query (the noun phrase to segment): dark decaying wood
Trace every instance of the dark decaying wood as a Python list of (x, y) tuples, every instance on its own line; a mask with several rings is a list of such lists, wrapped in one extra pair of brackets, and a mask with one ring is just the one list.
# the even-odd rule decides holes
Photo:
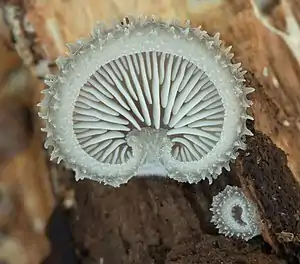
[[(255, 136), (248, 139), (248, 150), (241, 154), (230, 173), (225, 172), (211, 185), (206, 181), (195, 184), (180, 184), (171, 180), (150, 177), (131, 180), (128, 184), (116, 189), (87, 180), (81, 181), (75, 185), (77, 206), (74, 215), (73, 231), (77, 245), (85, 264), (103, 258), (104, 263), (198, 263), (257, 263), (285, 263), (273, 254), (268, 246), (259, 236), (248, 243), (241, 241), (217, 235), (217, 231), (210, 222), (211, 214), (209, 210), (212, 198), (228, 184), (235, 185), (241, 185), (249, 197), (255, 200), (258, 205), (262, 219), (263, 237), (273, 248), (281, 256), (289, 259), (293, 264), (300, 260), (299, 242), (300, 226), (299, 222), (300, 190), (287, 166), (287, 162), (285, 154), (273, 144), (269, 138), (258, 131), (254, 131)], [(293, 234), (294, 240), (289, 242), (284, 239), (284, 234)], [(289, 252), (289, 256), (284, 255)]]
[[(78, 182), (75, 187), (77, 205), (73, 216), (73, 231), (76, 245), (85, 264), (103, 258), (105, 263), (220, 263), (221, 259), (225, 263), (275, 263), (282, 258), (292, 263), (300, 263), (300, 188), (294, 176), (288, 167), (286, 154), (275, 145), (268, 136), (256, 130), (254, 122), (249, 122), (248, 127), (253, 131), (254, 136), (247, 139), (248, 149), (240, 154), (236, 162), (231, 165), (231, 172), (225, 172), (211, 185), (206, 181), (191, 185), (177, 183), (169, 179), (149, 178), (132, 179), (128, 184), (116, 189), (87, 180)], [(209, 210), (213, 196), (223, 189), (227, 184), (241, 186), (248, 197), (257, 204), (261, 217), (262, 237), (253, 239), (249, 244), (238, 240), (225, 238), (218, 235), (217, 231), (210, 222), (211, 214)], [(252, 74), (248, 73), (246, 77), (248, 86), (256, 87), (257, 91), (250, 96), (254, 104), (250, 111), (253, 116), (259, 120), (260, 115), (263, 119), (267, 119), (270, 112), (276, 114), (276, 107), (264, 92), (260, 85)]]

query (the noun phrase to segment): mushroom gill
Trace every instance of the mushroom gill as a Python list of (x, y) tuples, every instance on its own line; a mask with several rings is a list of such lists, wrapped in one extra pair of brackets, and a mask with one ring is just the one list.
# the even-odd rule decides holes
[(198, 28), (191, 28), (189, 24), (181, 25), (175, 22), (167, 23), (152, 18), (131, 18), (108, 29), (98, 24), (89, 39), (78, 41), (74, 44), (68, 45), (69, 53), (67, 57), (56, 59), (61, 73), (48, 76), (45, 82), (49, 87), (44, 91), (45, 97), (41, 103), (41, 117), (45, 119), (47, 136), (46, 147), (53, 146), (51, 159), (63, 160), (67, 166), (75, 170), (77, 179), (85, 177), (115, 186), (125, 183), (132, 177), (151, 175), (168, 176), (179, 181), (198, 182), (206, 178), (211, 182), (221, 173), (223, 166), (229, 171), (229, 161), (236, 158), (238, 149), (245, 149), (244, 135), (252, 135), (246, 127), (246, 119), (253, 119), (245, 112), (251, 103), (245, 96), (255, 89), (244, 86), (244, 73), (239, 64), (231, 64), (232, 54), (220, 44), (219, 33), (212, 37)]

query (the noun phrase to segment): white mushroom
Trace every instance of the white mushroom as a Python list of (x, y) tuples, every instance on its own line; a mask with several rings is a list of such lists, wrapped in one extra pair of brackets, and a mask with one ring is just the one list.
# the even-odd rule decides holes
[(261, 233), (259, 223), (260, 221), (257, 209), (253, 202), (249, 201), (243, 193), (241, 189), (235, 186), (228, 186), (224, 190), (213, 197), (213, 201), (211, 210), (213, 214), (211, 222), (219, 229), (219, 233), (223, 234), (229, 237), (237, 237), (246, 240), (246, 241), (260, 234)]
[(210, 182), (220, 174), (224, 166), (229, 171), (229, 161), (236, 158), (238, 149), (245, 149), (244, 135), (253, 135), (246, 127), (246, 119), (253, 119), (245, 112), (251, 103), (245, 96), (255, 89), (244, 86), (244, 72), (239, 65), (229, 62), (234, 55), (229, 53), (230, 48), (222, 48), (218, 33), (213, 38), (198, 28), (191, 28), (189, 24), (166, 23), (150, 18), (131, 18), (128, 23), (122, 23), (108, 29), (98, 25), (88, 40), (81, 40), (73, 45), (67, 45), (70, 51), (67, 57), (56, 59), (61, 73), (48, 76), (45, 82), (49, 87), (44, 92), (46, 96), (41, 103), (41, 117), (45, 119), (47, 136), (46, 147), (50, 145), (54, 147), (51, 158), (65, 161), (66, 165), (75, 170), (77, 179), (88, 178), (116, 186), (126, 182), (133, 176), (155, 175), (168, 176), (179, 181), (197, 182), (207, 178)]

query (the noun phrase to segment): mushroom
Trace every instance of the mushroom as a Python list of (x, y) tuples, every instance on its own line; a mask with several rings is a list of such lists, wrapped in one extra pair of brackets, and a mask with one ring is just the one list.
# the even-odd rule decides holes
[(79, 40), (74, 44), (68, 44), (69, 56), (58, 58), (59, 74), (47, 76), (45, 82), (49, 87), (42, 92), (46, 94), (40, 105), (40, 116), (46, 121), (44, 130), (47, 134), (46, 147), (53, 146), (51, 159), (63, 160), (67, 166), (76, 171), (76, 179), (88, 178), (114, 186), (125, 183), (134, 176), (154, 175), (173, 178), (177, 181), (195, 183), (208, 178), (210, 184), (221, 172), (223, 167), (230, 171), (229, 162), (237, 157), (239, 149), (245, 149), (244, 136), (253, 134), (246, 128), (246, 119), (253, 119), (245, 112), (252, 102), (245, 97), (255, 89), (245, 86), (243, 77), (246, 71), (242, 70), (240, 62), (232, 65), (230, 49), (222, 46), (218, 34), (212, 37), (199, 28), (191, 28), (189, 21), (183, 25), (176, 21), (168, 23), (157, 20), (153, 17), (128, 18), (108, 29), (101, 24), (96, 26), (89, 39)]
[(241, 238), (247, 241), (261, 233), (259, 225), (260, 220), (259, 219), (258, 212), (256, 206), (250, 201), (246, 197), (243, 193), (241, 189), (235, 186), (228, 186), (224, 190), (213, 197), (213, 201), (211, 210), (213, 214), (211, 221), (219, 229), (219, 233), (223, 234), (229, 237), (236, 237)]

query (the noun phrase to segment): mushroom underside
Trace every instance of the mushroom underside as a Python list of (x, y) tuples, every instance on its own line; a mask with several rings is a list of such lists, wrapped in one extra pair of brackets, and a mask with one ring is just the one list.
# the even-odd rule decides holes
[[(85, 152), (100, 162), (114, 164), (122, 164), (132, 157), (132, 147), (128, 143), (128, 136), (131, 132), (142, 133), (146, 130), (155, 130), (163, 132), (157, 134), (168, 138), (172, 144), (171, 154), (173, 158), (180, 162), (190, 162), (199, 160), (213, 149), (219, 140), (221, 135), (224, 119), (224, 107), (220, 96), (216, 88), (204, 71), (191, 62), (182, 57), (166, 53), (153, 51), (133, 54), (121, 57), (102, 66), (92, 75), (81, 89), (75, 105), (73, 114), (74, 132), (80, 145)], [(164, 162), (153, 162), (159, 158), (159, 148), (153, 146), (159, 146), (163, 140), (158, 136), (154, 141), (146, 135), (140, 135), (140, 144), (144, 144), (145, 149), (148, 154), (148, 164), (154, 164), (150, 167), (154, 171)]]

